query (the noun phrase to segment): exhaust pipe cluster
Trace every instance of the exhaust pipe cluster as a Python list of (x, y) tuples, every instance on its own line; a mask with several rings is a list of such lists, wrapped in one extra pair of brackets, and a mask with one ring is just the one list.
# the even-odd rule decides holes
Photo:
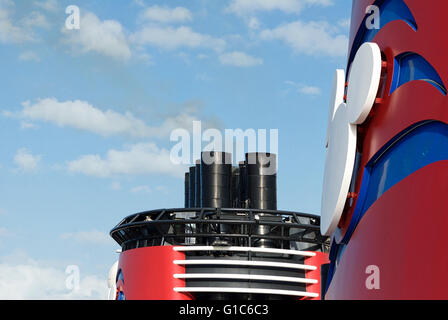
[(201, 153), (201, 160), (196, 160), (196, 165), (189, 168), (189, 172), (185, 173), (185, 208), (247, 208), (269, 210), (277, 210), (277, 187), (276, 183), (277, 177), (276, 173), (277, 163), (277, 158), (275, 154), (265, 153), (246, 153), (245, 157), (245, 161), (240, 162), (237, 167), (232, 165), (232, 157), (231, 153), (210, 151)]

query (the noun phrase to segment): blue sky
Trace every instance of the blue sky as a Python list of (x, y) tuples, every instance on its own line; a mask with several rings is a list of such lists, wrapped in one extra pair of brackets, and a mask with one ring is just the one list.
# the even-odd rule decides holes
[[(193, 120), (201, 120), (204, 126), (221, 129), (279, 129), (278, 201), (280, 209), (301, 211), (319, 214), (325, 150), (324, 145), (329, 95), (334, 69), (345, 67), (351, 2), (347, 0), (272, 0), (106, 1), (0, 0), (0, 125), (1, 131), (0, 178), (0, 298), (105, 298), (104, 282), (109, 268), (117, 258), (115, 251), (118, 247), (107, 234), (124, 216), (144, 210), (183, 206), (183, 188), (182, 169), (165, 161), (173, 144), (168, 137), (175, 128), (189, 129)], [(74, 293), (65, 288), (65, 267), (76, 264), (80, 268), (81, 290)], [(80, 6), (81, 21), (80, 30), (67, 30), (65, 8), (70, 5)]]

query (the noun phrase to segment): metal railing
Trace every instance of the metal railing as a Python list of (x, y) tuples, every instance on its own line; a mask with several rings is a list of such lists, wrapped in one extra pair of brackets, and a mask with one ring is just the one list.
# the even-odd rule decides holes
[(260, 247), (268, 241), (273, 248), (284, 249), (293, 249), (290, 244), (295, 243), (309, 244), (307, 251), (325, 251), (328, 239), (320, 234), (320, 216), (304, 213), (287, 211), (233, 208), (179, 208), (177, 209), (162, 209), (143, 212), (131, 215), (122, 220), (110, 233), (111, 237), (121, 246), (123, 251), (141, 247), (168, 245), (180, 245), (184, 246), (199, 245), (205, 246), (220, 245), (247, 247)]

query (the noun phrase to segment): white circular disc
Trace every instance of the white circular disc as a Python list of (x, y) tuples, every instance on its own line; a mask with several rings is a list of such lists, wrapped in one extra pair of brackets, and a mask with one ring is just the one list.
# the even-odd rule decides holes
[(342, 69), (337, 69), (334, 74), (332, 88), (332, 92), (331, 92), (329, 109), (327, 127), (327, 131), (326, 135), (325, 146), (328, 147), (329, 137), (329, 132), (331, 123), (333, 120), (335, 112), (337, 108), (340, 104), (344, 102), (345, 78), (345, 71)]
[(348, 123), (348, 110), (346, 104), (342, 103), (336, 110), (330, 129), (330, 138), (326, 156), (321, 207), (321, 233), (328, 236), (332, 234), (335, 230), (342, 214), (346, 201), (353, 173), (356, 151), (357, 134), (356, 125)]
[(378, 90), (380, 81), (382, 64), (380, 47), (374, 43), (367, 42), (362, 45), (357, 52), (349, 71), (347, 94), (347, 106), (349, 114), (349, 121), (353, 124), (362, 124), (366, 119), (370, 111), (374, 104)]

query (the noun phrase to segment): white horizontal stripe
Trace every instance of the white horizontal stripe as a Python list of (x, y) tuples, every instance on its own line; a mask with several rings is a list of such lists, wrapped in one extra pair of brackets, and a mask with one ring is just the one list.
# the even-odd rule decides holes
[(212, 287), (176, 287), (172, 289), (176, 292), (211, 292), (234, 293), (246, 293), (263, 294), (286, 295), (295, 296), (310, 297), (315, 298), (319, 297), (319, 294), (315, 293), (299, 291), (285, 290), (270, 289), (252, 288), (234, 288)]
[(312, 252), (305, 251), (291, 250), (284, 249), (266, 248), (246, 247), (228, 246), (180, 246), (176, 247), (173, 247), (173, 250), (178, 251), (225, 251), (248, 252), (272, 253), (280, 254), (284, 254), (305, 256), (312, 257), (316, 256), (316, 253)]
[(213, 259), (209, 260), (174, 260), (173, 263), (179, 265), (233, 265), (256, 266), (275, 267), (282, 268), (286, 268), (308, 270), (315, 270), (318, 268), (315, 266), (307, 265), (291, 263), (287, 263), (268, 261), (258, 261), (236, 260), (222, 260)]
[(305, 283), (310, 284), (315, 284), (319, 281), (315, 279), (297, 278), (293, 277), (277, 276), (263, 275), (241, 274), (235, 274), (201, 273), (194, 273), (192, 274), (173, 274), (174, 278), (181, 279), (231, 279), (254, 280), (259, 280), (287, 282)]

